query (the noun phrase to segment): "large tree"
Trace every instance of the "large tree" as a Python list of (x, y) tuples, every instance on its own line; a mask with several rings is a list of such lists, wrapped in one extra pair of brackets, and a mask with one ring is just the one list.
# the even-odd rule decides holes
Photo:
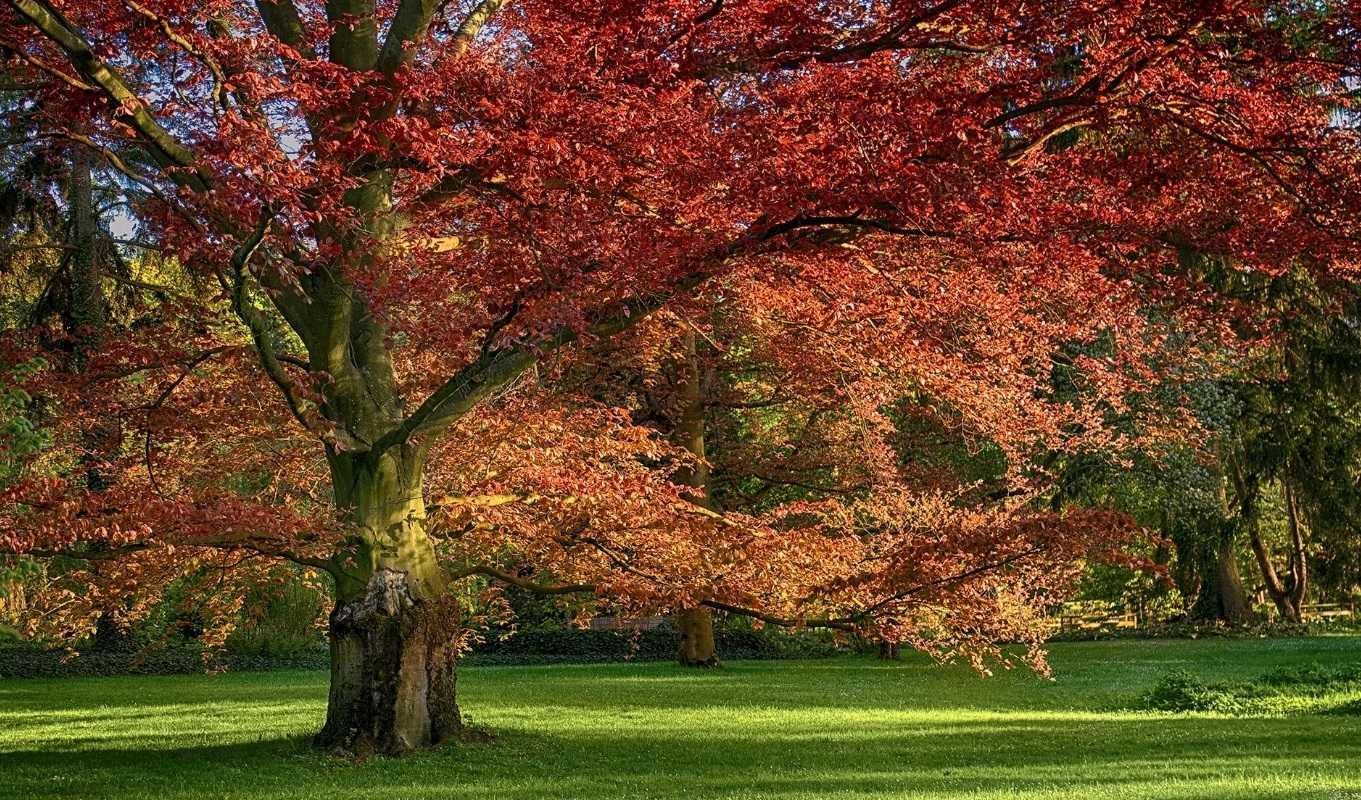
[[(477, 415), (546, 354), (579, 338), (611, 335), (716, 276), (746, 268), (801, 277), (837, 315), (862, 315), (867, 347), (924, 307), (970, 303), (977, 274), (1044, 291), (989, 300), (1048, 321), (1047, 340), (1139, 339), (1130, 316), (1105, 314), (1144, 287), (1178, 291), (1178, 249), (1232, 255), (1243, 268), (1274, 268), (1302, 253), (1323, 266), (1352, 258), (1356, 141), (1332, 116), (1355, 65), (1355, 26), (1326, 5), (1286, 19), (1270, 3), (1068, 0), (547, 2), (129, 0), (122, 4), (14, 0), (0, 31), (13, 66), (32, 75), (50, 133), (84, 144), (151, 194), (145, 212), (193, 279), (160, 318), (103, 347), (104, 383), (83, 382), (84, 414), (128, 412), (118, 401), (148, 388), (125, 377), (160, 370), (165, 388), (137, 406), (147, 422), (144, 477), (94, 497), (69, 479), (15, 487), (0, 542), (13, 552), (54, 553), (96, 538), (128, 586), (216, 557), (186, 543), (291, 557), (334, 576), (338, 603), (331, 617), (332, 687), (322, 744), (399, 751), (449, 737), (458, 728), (445, 547), (464, 555), (489, 526), (472, 522), (451, 546), (428, 512), (427, 491), (475, 486), (469, 466), (527, 433)], [(660, 595), (777, 620), (854, 627), (877, 615), (940, 645), (974, 643), (1015, 631), (996, 622), (1063, 579), (1091, 539), (1051, 515), (973, 518), (893, 496), (807, 531), (766, 531), (685, 509), (695, 528), (647, 523), (660, 512), (627, 487), (648, 481), (624, 455), (653, 446), (625, 434), (580, 457), (616, 474), (613, 503), (529, 503), (538, 522), (516, 542), (523, 555), (558, 559), (557, 573), (628, 599), (652, 583)], [(1003, 331), (982, 331), (961, 356), (984, 386), (1042, 387), (1048, 347), (1012, 347)], [(168, 398), (211, 369), (216, 400), (195, 414), (165, 415)], [(1033, 391), (973, 399), (999, 428)], [(1031, 433), (1058, 447), (1082, 422), (1054, 412)], [(534, 480), (580, 499), (590, 469)], [(886, 335), (930, 373), (931, 342)], [(224, 309), (248, 332), (258, 371), (246, 367)], [(1090, 360), (1085, 374), (1099, 386), (1131, 365)], [(465, 520), (473, 500), (447, 497), (438, 517)], [(609, 417), (567, 410), (576, 423), (611, 431)], [(474, 562), (452, 575), (480, 572), (525, 581)], [(816, 608), (843, 609), (829, 618), (800, 619)], [(281, 409), (299, 433), (281, 433)]]

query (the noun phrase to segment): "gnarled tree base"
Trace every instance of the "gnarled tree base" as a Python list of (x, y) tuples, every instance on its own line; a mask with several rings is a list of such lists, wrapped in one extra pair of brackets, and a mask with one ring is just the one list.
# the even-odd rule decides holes
[(382, 568), (372, 576), (361, 599), (338, 603), (330, 618), (331, 684), (326, 724), (313, 740), (316, 745), (329, 750), (361, 755), (373, 753), (396, 755), (450, 740), (463, 728), (456, 700), (455, 616), (448, 604), (416, 598), (410, 590), (406, 573)]

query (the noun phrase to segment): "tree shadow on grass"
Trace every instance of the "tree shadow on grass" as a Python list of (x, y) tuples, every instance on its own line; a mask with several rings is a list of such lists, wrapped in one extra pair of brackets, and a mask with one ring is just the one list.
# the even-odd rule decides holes
[(456, 746), (403, 759), (373, 759), (358, 765), (320, 754), (301, 735), (224, 744), (152, 747), (72, 740), (64, 752), (36, 749), (0, 752), (4, 773), (0, 796), (48, 798), (242, 798), (503, 798), (510, 800), (558, 798), (758, 797), (781, 798), (862, 797), (963, 798), (990, 792), (1006, 797), (1083, 798), (1327, 798), (1328, 791), (1361, 790), (1361, 778), (1348, 768), (1361, 760), (1361, 737), (1354, 722), (1319, 717), (1259, 720), (1145, 716), (1107, 720), (1050, 715), (1000, 715), (986, 724), (869, 719), (852, 728), (824, 726), (817, 713), (784, 728), (757, 722), (744, 731), (730, 722), (708, 731), (681, 725), (611, 724), (609, 719), (574, 725), (548, 712), (533, 727), (522, 723), (501, 726), (496, 744)]
[(237, 675), (221, 680), (200, 677), (10, 682), (0, 690), (0, 798), (301, 800), (359, 798), (609, 798), (731, 797), (736, 798), (1033, 798), (1037, 800), (1304, 798), (1330, 800), (1361, 792), (1361, 721), (1354, 717), (1225, 718), (1097, 712), (1105, 698), (1132, 696), (1161, 669), (1134, 657), (1115, 666), (1087, 660), (1090, 677), (1050, 684), (1031, 674), (1010, 674), (987, 680), (921, 663), (890, 664), (853, 660), (772, 665), (736, 664), (721, 672), (696, 672), (666, 665), (473, 669), (461, 680), (464, 709), (499, 737), (493, 745), (462, 745), (398, 760), (373, 759), (359, 766), (312, 751), (307, 736), (321, 722), (326, 690), (324, 673)]

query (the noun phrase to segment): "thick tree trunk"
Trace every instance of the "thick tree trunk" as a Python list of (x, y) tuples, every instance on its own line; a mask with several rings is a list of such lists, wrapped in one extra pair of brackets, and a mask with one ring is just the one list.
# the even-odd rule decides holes
[(1235, 556), (1231, 531), (1225, 530), (1202, 545), (1199, 560), (1201, 579), (1199, 595), (1190, 612), (1190, 618), (1203, 621), (1219, 621), (1231, 625), (1245, 624), (1251, 620), (1252, 613), (1242, 582)]
[(676, 620), (680, 635), (678, 660), (683, 666), (700, 667), (714, 667), (720, 665), (716, 652), (712, 614), (706, 606), (682, 609), (677, 615)]
[(331, 460), (338, 504), (353, 515), (359, 531), (350, 550), (336, 559), (337, 604), (330, 618), (331, 683), (326, 724), (315, 739), (317, 746), (357, 754), (378, 753), (394, 755), (448, 741), (462, 726), (455, 696), (457, 616), (424, 526), (425, 513), (420, 480), (422, 461), (419, 453), (406, 448), (375, 461), (338, 453)]
[(326, 723), (314, 741), (322, 748), (359, 754), (376, 753), (395, 755), (447, 741), (461, 730), (461, 719), (456, 701), (455, 616), (449, 604), (435, 599), (423, 599), (413, 592), (406, 573), (382, 567), (374, 573), (362, 598), (339, 601), (330, 618), (331, 682)]

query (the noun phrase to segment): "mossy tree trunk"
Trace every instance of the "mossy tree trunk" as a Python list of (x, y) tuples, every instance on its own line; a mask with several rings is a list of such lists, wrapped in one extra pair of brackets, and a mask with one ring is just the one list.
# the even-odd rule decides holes
[(1237, 528), (1236, 521), (1224, 520), (1199, 543), (1197, 558), (1201, 580), (1198, 595), (1188, 615), (1194, 620), (1210, 622), (1217, 621), (1232, 625), (1242, 625), (1252, 620), (1252, 613), (1237, 564), (1234, 546)]

